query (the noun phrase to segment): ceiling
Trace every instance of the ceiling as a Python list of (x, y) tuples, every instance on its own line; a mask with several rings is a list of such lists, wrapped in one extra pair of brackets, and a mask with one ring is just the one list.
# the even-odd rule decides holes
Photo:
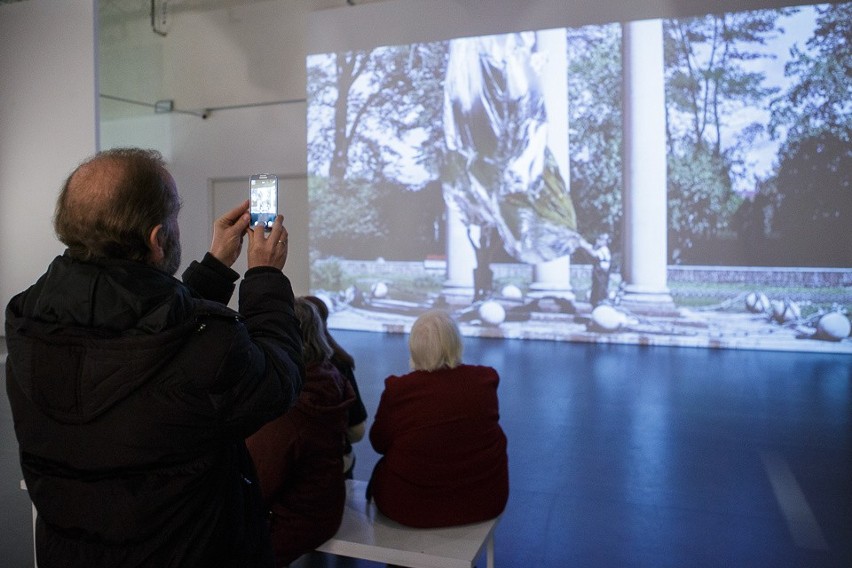
[[(170, 11), (203, 11), (254, 3), (269, 0), (156, 0), (160, 2), (166, 1)], [(130, 15), (149, 14), (151, 10), (151, 0), (99, 0), (99, 9), (103, 15)]]
[[(99, 0), (99, 9), (102, 15), (109, 17), (121, 17), (147, 15), (151, 13), (151, 0)], [(175, 11), (196, 10), (194, 11), (210, 10), (268, 1), (270, 0), (155, 0), (159, 2), (167, 2), (169, 9)], [(326, 0), (318, 1), (314, 0), (318, 8), (326, 8), (348, 4), (357, 4), (370, 2), (376, 0)], [(22, 2), (27, 0), (0, 0), (0, 5)]]

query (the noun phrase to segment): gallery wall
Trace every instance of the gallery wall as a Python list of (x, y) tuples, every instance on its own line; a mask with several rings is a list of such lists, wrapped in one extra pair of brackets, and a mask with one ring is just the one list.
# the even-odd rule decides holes
[(97, 148), (95, 9), (94, 0), (71, 0), (60, 2), (49, 0), (30, 0), (26, 2), (0, 5), (0, 303), (5, 307), (11, 297), (34, 281), (54, 256), (62, 253), (62, 245), (55, 239), (51, 221), (55, 199), (63, 180), (78, 162)]
[[(245, 194), (235, 190), (231, 200), (234, 205), (248, 196), (248, 176), (263, 171), (281, 176), (280, 203), (291, 238), (290, 253), (285, 270), (298, 294), (308, 291), (307, 208), (304, 181), (305, 163), (304, 42), (308, 10), (320, 2), (274, 1), (214, 3), (210, 9), (174, 10), (166, 36), (153, 33), (145, 15), (107, 19), (101, 23), (101, 88), (103, 112), (101, 135), (103, 148), (130, 145), (150, 146), (160, 149), (169, 163), (184, 201), (180, 219), (184, 264), (203, 255), (210, 243), (212, 221), (222, 208), (214, 209), (213, 191), (217, 181), (245, 179)], [(160, 99), (172, 101), (175, 112), (156, 114), (150, 106), (120, 102), (118, 98), (152, 104)]]

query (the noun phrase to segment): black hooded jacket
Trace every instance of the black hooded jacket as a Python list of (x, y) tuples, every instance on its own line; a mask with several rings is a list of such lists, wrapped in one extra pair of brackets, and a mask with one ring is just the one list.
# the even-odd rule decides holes
[(256, 477), (243, 440), (269, 420), (283, 413), (296, 399), (304, 377), (299, 329), (293, 310), (293, 291), (282, 272), (267, 267), (249, 270), (240, 288), (240, 314), (223, 306), (232, 293), (237, 274), (209, 255), (183, 273), (186, 284), (142, 263), (116, 260), (78, 261), (66, 255), (56, 258), (35, 285), (12, 299), (6, 309), (7, 385), (25, 481), (39, 515), (36, 530), (37, 560), (40, 567), (220, 566), (251, 567), (273, 565)]

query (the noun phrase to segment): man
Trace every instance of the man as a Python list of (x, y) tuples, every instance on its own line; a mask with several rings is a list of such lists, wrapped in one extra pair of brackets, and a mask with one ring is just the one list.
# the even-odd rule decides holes
[(594, 246), (582, 239), (580, 247), (588, 253), (594, 260), (594, 264), (592, 272), (592, 282), (590, 294), (590, 302), (593, 308), (606, 302), (609, 298), (609, 294), (608, 289), (612, 256), (609, 247), (610, 238), (608, 233), (602, 233), (597, 238)]
[[(300, 332), (294, 313), (292, 287), (282, 272), (287, 256), (287, 234), (279, 214), (270, 232), (249, 229), (248, 199), (215, 222), (210, 253), (186, 270), (183, 283), (172, 277), (180, 262), (178, 215), (180, 202), (174, 182), (157, 152), (135, 149), (102, 151), (78, 167), (67, 180), (56, 203), (55, 230), (67, 249), (32, 287), (13, 298), (6, 309), (7, 385), (25, 480), (38, 514), (36, 545), (38, 567), (164, 567), (168, 566), (243, 567), (272, 566), (271, 548), (254, 469), (242, 440), (294, 403), (303, 379)], [(240, 288), (240, 313), (225, 307), (239, 275), (229, 269), (240, 253), (243, 237), (248, 235), (248, 269)]]
[(611, 263), (612, 256), (608, 245), (610, 239), (608, 233), (603, 233), (598, 236), (592, 254), (595, 259), (595, 264), (593, 269), (590, 301), (593, 307), (595, 307), (605, 302), (609, 299), (608, 289)]

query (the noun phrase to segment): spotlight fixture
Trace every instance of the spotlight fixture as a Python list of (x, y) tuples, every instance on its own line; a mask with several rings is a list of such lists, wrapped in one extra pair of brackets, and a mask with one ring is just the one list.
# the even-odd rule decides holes
[(155, 113), (168, 113), (174, 110), (174, 100), (157, 100), (154, 106)]

